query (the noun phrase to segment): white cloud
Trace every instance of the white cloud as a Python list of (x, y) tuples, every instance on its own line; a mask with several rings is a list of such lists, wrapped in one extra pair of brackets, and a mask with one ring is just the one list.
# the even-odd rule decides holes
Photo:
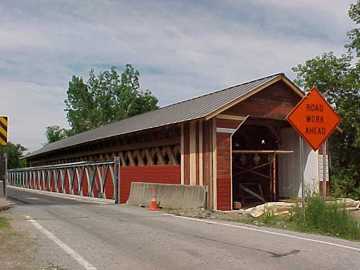
[(153, 91), (159, 98), (162, 105), (171, 103), (220, 88), (277, 72), (289, 72), (291, 67), (325, 51), (342, 52), (346, 32), (351, 26), (346, 14), (350, 1), (332, 1), (330, 6), (326, 0), (312, 1), (308, 0), (298, 1), (267, 0), (243, 1), (98, 1), (70, 1), (1, 1), (0, 6), (0, 71), (1, 111), (11, 116), (11, 139), (33, 150), (45, 142), (44, 132), (46, 126), (54, 124), (65, 125), (64, 100), (68, 81), (73, 73), (86, 75), (90, 68), (132, 63), (141, 71), (143, 86)]
[(9, 140), (14, 142), (23, 144), (31, 149), (35, 149), (32, 147), (38, 147), (45, 143), (45, 127), (56, 124), (65, 125), (65, 122), (63, 108), (63, 99), (64, 101), (63, 89), (56, 86), (44, 86), (31, 83), (9, 81), (1, 80), (0, 114), (4, 114), (9, 116)]

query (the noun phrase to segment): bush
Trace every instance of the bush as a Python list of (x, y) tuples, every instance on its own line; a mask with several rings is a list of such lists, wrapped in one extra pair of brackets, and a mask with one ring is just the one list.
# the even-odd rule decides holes
[(334, 197), (348, 197), (352, 198), (356, 200), (360, 199), (360, 188), (359, 177), (357, 174), (355, 169), (350, 168), (348, 169), (341, 169), (334, 173), (331, 178), (331, 192)]
[(335, 202), (326, 202), (316, 194), (307, 198), (305, 206), (305, 213), (302, 208), (298, 206), (294, 208), (289, 221), (295, 226), (295, 229), (310, 232), (314, 232), (354, 240), (360, 240), (360, 225), (348, 212), (343, 205)]

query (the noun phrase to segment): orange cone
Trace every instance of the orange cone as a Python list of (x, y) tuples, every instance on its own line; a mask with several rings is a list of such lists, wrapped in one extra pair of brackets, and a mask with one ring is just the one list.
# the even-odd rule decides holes
[(157, 202), (156, 198), (156, 194), (155, 191), (153, 191), (152, 196), (152, 198), (149, 204), (148, 209), (148, 210), (153, 211), (159, 211), (160, 209)]

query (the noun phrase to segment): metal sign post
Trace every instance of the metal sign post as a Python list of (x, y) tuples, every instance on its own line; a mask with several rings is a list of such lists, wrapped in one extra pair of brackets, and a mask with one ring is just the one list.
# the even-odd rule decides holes
[(322, 193), (324, 200), (327, 196), (327, 181), (326, 183), (327, 177), (327, 161), (326, 157), (327, 151), (327, 145), (326, 140), (323, 144), (322, 148), (323, 162), (323, 173), (322, 171), (323, 179), (322, 187), (323, 189), (323, 195)]
[(2, 183), (2, 185), (0, 187), (0, 195), (1, 193), (1, 189), (5, 199), (6, 197), (6, 190), (7, 172), (7, 154), (5, 153), (1, 154), (0, 155), (0, 180)]
[(5, 166), (5, 170), (3, 182), (3, 189), (5, 200), (7, 197), (7, 189), (8, 173), (8, 160), (7, 153), (4, 153)]
[(305, 191), (304, 174), (304, 170), (303, 153), (304, 141), (302, 136), (299, 136), (299, 166), (300, 174), (301, 190), (301, 199), (302, 207), (304, 210), (305, 206)]

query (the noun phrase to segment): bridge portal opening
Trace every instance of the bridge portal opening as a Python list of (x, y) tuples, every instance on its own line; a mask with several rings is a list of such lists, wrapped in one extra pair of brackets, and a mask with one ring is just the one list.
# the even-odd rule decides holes
[(235, 132), (232, 138), (232, 192), (234, 208), (238, 208), (239, 205), (246, 207), (271, 201), (277, 201), (279, 198), (279, 165), (278, 155), (291, 154), (293, 149), (281, 149), (281, 129), (290, 127), (285, 121), (265, 119), (250, 118)]

